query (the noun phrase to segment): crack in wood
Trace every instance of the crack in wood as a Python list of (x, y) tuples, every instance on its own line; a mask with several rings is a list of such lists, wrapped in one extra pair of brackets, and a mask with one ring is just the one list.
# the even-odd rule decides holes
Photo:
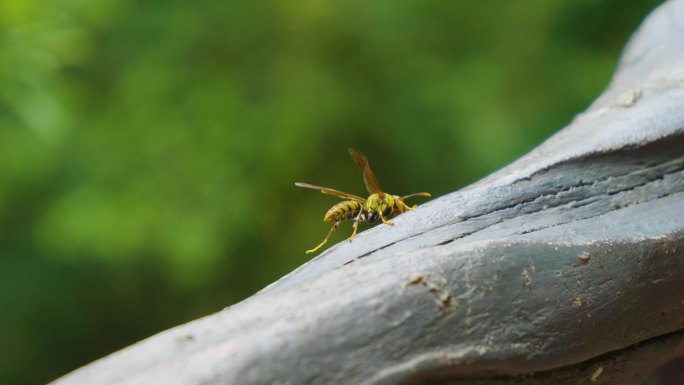
[[(619, 189), (605, 189), (581, 199), (561, 200), (555, 205), (536, 205), (535, 209), (523, 214), (530, 215), (546, 210), (553, 209), (581, 202), (588, 202), (571, 208), (576, 209), (594, 203), (593, 201), (602, 196), (613, 196), (626, 192), (633, 191), (639, 188), (661, 180), (668, 176), (684, 171), (684, 156), (657, 163), (653, 163), (648, 166), (616, 175), (611, 175), (589, 182), (584, 182), (560, 188), (552, 192), (544, 194), (480, 214), (462, 218), (462, 220), (428, 228), (420, 232), (367, 252), (344, 263), (346, 265), (356, 260), (378, 253), (387, 248), (437, 229), (500, 213), (507, 210), (518, 211), (517, 209), (547, 198), (551, 199), (565, 193), (593, 187), (605, 182), (608, 187), (615, 184), (610, 182), (619, 179), (628, 179), (632, 176), (648, 174), (648, 171), (660, 170), (662, 167), (664, 172), (658, 173), (651, 178), (637, 182)], [(499, 220), (472, 231), (463, 233), (455, 237), (427, 247), (443, 246), (453, 242), (467, 237), (513, 218), (517, 218), (520, 214), (512, 213), (508, 216), (501, 216)], [(626, 203), (628, 204), (613, 206), (609, 210), (589, 216), (572, 220), (587, 220), (628, 206), (635, 203)], [(526, 234), (572, 222), (573, 221), (564, 221), (547, 226), (526, 230), (518, 234)], [(684, 191), (684, 185), (679, 189), (643, 201), (636, 202), (640, 204), (674, 193)], [(677, 135), (680, 140), (684, 139), (683, 135)], [(578, 162), (571, 165), (575, 166), (584, 162)], [(655, 142), (643, 147), (651, 147)]]

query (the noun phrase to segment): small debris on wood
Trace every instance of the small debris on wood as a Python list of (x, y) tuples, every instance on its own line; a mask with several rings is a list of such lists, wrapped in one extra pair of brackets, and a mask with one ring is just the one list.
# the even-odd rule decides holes
[(405, 286), (411, 285), (419, 283), (423, 280), (424, 276), (421, 272), (414, 272), (409, 276), (408, 281), (407, 281)]
[(603, 372), (604, 369), (603, 366), (599, 366), (596, 370), (591, 377), (591, 382), (596, 382), (598, 378)]
[(194, 335), (190, 334), (185, 334), (187, 335), (180, 336), (176, 339), (177, 343), (182, 346), (185, 346), (194, 342), (195, 338)]
[(585, 252), (578, 255), (579, 260), (584, 264), (588, 263), (590, 259), (590, 254), (589, 252)]
[(439, 301), (438, 305), (442, 311), (446, 310), (451, 304), (452, 299), (452, 295), (449, 291), (445, 291), (437, 295)]
[(620, 96), (618, 100), (614, 104), (615, 106), (622, 107), (630, 107), (636, 104), (636, 103), (642, 96), (642, 90), (638, 89), (637, 90), (633, 90), (625, 93)]
[(441, 312), (456, 306), (456, 304), (451, 293), (447, 288), (448, 282), (446, 278), (442, 276), (427, 276), (420, 272), (413, 272), (408, 278), (404, 285), (405, 288), (411, 285), (419, 284), (423, 286), (431, 293), (435, 296), (436, 304)]
[(531, 276), (527, 269), (524, 269), (522, 273), (523, 278), (524, 282), (523, 281), (523, 286), (527, 288), (531, 286), (532, 280), (531, 281)]

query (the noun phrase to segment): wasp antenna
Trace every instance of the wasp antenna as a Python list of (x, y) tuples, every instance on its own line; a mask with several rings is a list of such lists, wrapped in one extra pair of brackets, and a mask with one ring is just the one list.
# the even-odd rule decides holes
[(427, 192), (422, 192), (420, 193), (416, 193), (404, 196), (401, 199), (403, 200), (416, 197), (431, 197), (431, 194)]

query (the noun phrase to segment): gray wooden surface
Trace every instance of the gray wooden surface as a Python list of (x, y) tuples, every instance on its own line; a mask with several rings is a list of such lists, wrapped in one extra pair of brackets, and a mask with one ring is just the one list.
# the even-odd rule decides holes
[(649, 16), (628, 44), (610, 87), (570, 124), (526, 156), (472, 186), (433, 200), (395, 219), (395, 227), (381, 225), (357, 235), (353, 243), (341, 242), (250, 298), (222, 311), (159, 334), (58, 379), (55, 384), (257, 384), (499, 384), (631, 384), (636, 376), (684, 353), (684, 0), (670, 0)]

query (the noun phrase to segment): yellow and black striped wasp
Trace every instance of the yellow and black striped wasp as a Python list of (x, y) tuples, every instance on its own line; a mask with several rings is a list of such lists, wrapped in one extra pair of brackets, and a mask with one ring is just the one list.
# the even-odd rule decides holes
[(363, 176), (366, 187), (370, 196), (365, 198), (329, 188), (299, 182), (295, 183), (295, 186), (318, 190), (324, 194), (336, 196), (345, 199), (328, 210), (324, 217), (324, 222), (335, 222), (323, 241), (316, 247), (306, 251), (307, 254), (316, 252), (326, 243), (342, 221), (352, 219), (354, 220), (353, 231), (349, 241), (355, 237), (360, 222), (372, 223), (380, 219), (387, 225), (393, 225), (393, 222), (386, 220), (390, 214), (398, 215), (415, 208), (416, 206), (409, 207), (403, 201), (409, 198), (418, 197), (431, 197), (429, 193), (425, 192), (417, 193), (401, 197), (383, 192), (369, 165), (367, 158), (358, 149), (350, 148), (349, 153), (356, 163)]

